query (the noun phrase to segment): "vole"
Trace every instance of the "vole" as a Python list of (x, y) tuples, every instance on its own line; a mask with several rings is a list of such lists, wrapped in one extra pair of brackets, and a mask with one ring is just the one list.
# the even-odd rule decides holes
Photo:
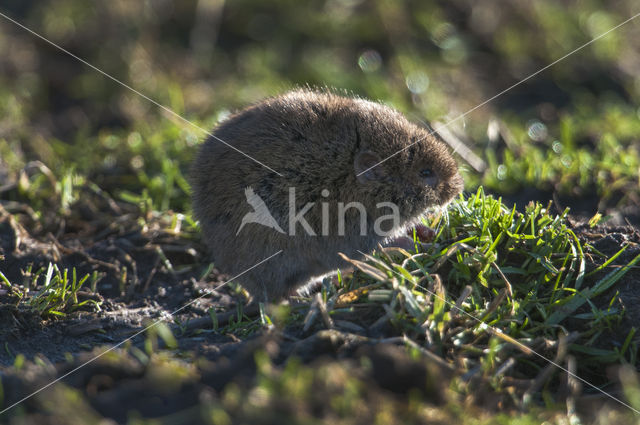
[(373, 250), (377, 244), (402, 233), (417, 222), (426, 209), (448, 204), (462, 189), (463, 183), (455, 161), (445, 144), (427, 130), (410, 122), (398, 111), (379, 103), (358, 98), (344, 97), (331, 92), (300, 89), (267, 99), (244, 109), (222, 122), (201, 146), (192, 165), (191, 174), (193, 210), (217, 267), (229, 275), (238, 275), (281, 250), (279, 254), (236, 278), (256, 301), (278, 301), (318, 276), (326, 275), (347, 264), (338, 256), (339, 251), (351, 257)]

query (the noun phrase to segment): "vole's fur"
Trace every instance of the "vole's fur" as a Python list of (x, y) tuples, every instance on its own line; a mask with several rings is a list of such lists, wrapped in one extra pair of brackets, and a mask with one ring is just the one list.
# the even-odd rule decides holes
[[(236, 279), (258, 300), (279, 300), (306, 283), (312, 278), (330, 272), (344, 265), (337, 252), (357, 257), (358, 251), (369, 252), (386, 237), (374, 233), (375, 220), (391, 213), (391, 208), (377, 208), (379, 202), (392, 202), (400, 208), (400, 224), (392, 231), (400, 233), (407, 225), (412, 225), (427, 208), (446, 204), (462, 190), (462, 181), (455, 161), (444, 144), (426, 130), (411, 123), (398, 112), (384, 105), (360, 99), (342, 97), (331, 93), (297, 90), (261, 102), (245, 109), (227, 119), (215, 131), (215, 136), (282, 174), (280, 176), (211, 137), (203, 144), (192, 166), (193, 209), (200, 222), (204, 238), (212, 252), (214, 262), (225, 274), (237, 275), (278, 251), (283, 252)], [(248, 186), (262, 199), (285, 234), (269, 227), (249, 222), (236, 234), (246, 213), (253, 211), (244, 194)], [(289, 235), (289, 187), (295, 188), (295, 216), (308, 203), (315, 203), (303, 216), (317, 235), (311, 237), (300, 223), (295, 228), (295, 235)], [(339, 203), (346, 204), (359, 201), (366, 209), (366, 235), (361, 235), (360, 213), (353, 207), (346, 210), (343, 237), (338, 232)], [(389, 159), (358, 177), (359, 173), (391, 155)], [(388, 231), (392, 220), (386, 220), (381, 228)], [(432, 169), (433, 175), (422, 173), (426, 169)]]

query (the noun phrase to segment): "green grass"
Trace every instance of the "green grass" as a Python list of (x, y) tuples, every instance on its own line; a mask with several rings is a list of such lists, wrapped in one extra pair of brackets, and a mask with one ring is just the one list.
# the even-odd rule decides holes
[[(600, 338), (610, 339), (624, 314), (613, 302), (618, 293), (609, 291), (609, 298), (597, 298), (608, 291), (629, 269), (640, 261), (640, 254), (623, 267), (607, 269), (607, 264), (587, 274), (585, 253), (597, 256), (588, 246), (583, 246), (565, 221), (566, 212), (556, 216), (540, 204), (531, 204), (521, 213), (484, 194), (481, 188), (476, 194), (453, 202), (447, 213), (426, 222), (439, 230), (435, 240), (416, 253), (388, 248), (369, 256), (366, 262), (351, 260), (361, 272), (325, 299), (330, 315), (337, 315), (349, 309), (354, 298), (365, 304), (383, 304), (388, 320), (399, 334), (412, 341), (412, 346), (422, 346), (452, 361), (462, 362), (482, 376), (496, 376), (505, 364), (515, 359), (515, 375), (532, 380), (547, 366), (547, 362), (533, 355), (528, 349), (538, 350), (549, 359), (554, 359), (557, 349), (545, 349), (542, 341), (556, 341), (570, 335), (569, 353), (579, 359), (578, 375), (589, 376), (600, 384), (607, 381), (606, 377), (592, 372), (613, 363), (637, 364), (638, 345), (634, 338), (636, 329), (632, 328), (620, 347), (612, 347), (610, 341), (602, 345)], [(369, 288), (361, 294), (361, 287)]]
[(632, 107), (611, 104), (564, 115), (550, 130), (547, 137), (541, 141), (533, 141), (527, 133), (527, 128), (517, 125), (508, 125), (512, 138), (509, 144), (491, 148), (484, 151), (489, 167), (480, 181), (486, 187), (504, 193), (513, 193), (524, 188), (535, 188), (573, 196), (593, 197), (611, 205), (622, 204), (637, 195), (640, 185), (637, 174), (640, 167), (640, 153), (635, 142), (640, 131), (640, 122), (637, 111)]
[(26, 162), (15, 156), (10, 145), (5, 145), (0, 139), (0, 157), (9, 159), (8, 163), (17, 166), (18, 190), (14, 199), (28, 200), (32, 209), (38, 213), (54, 199), (62, 214), (68, 212), (68, 207), (79, 197), (79, 190), (87, 187), (96, 192), (105, 190), (116, 199), (136, 203), (144, 207), (145, 211), (188, 210), (189, 201), (188, 166), (195, 152), (195, 147), (202, 135), (195, 129), (181, 129), (169, 122), (159, 122), (160, 128), (147, 128), (132, 132), (118, 131), (84, 140), (90, 147), (82, 152), (82, 158), (78, 160), (77, 147), (53, 139), (50, 144), (56, 159), (47, 165), (39, 161)]
[(49, 318), (55, 316), (60, 317), (81, 309), (89, 309), (95, 311), (100, 311), (100, 306), (101, 302), (91, 299), (79, 301), (78, 296), (78, 292), (85, 284), (95, 291), (95, 283), (98, 279), (98, 273), (95, 272), (91, 275), (87, 274), (78, 280), (74, 266), (70, 274), (67, 268), (61, 272), (57, 265), (50, 263), (46, 270), (40, 269), (33, 274), (32, 281), (32, 286), (36, 287), (38, 281), (42, 276), (43, 280), (35, 294), (29, 296), (28, 305), (39, 313), (44, 318)]
[(101, 302), (93, 299), (80, 300), (78, 292), (84, 287), (95, 294), (96, 288), (96, 283), (99, 279), (99, 273), (87, 274), (80, 278), (77, 277), (76, 268), (72, 267), (71, 272), (66, 268), (61, 271), (57, 265), (50, 262), (46, 268), (41, 268), (33, 273), (31, 265), (23, 271), (24, 279), (23, 284), (11, 283), (1, 271), (0, 274), (0, 281), (7, 289), (7, 293), (14, 299), (16, 304), (24, 306), (35, 311), (44, 319), (50, 319), (56, 317), (62, 317), (79, 310), (100, 311)]

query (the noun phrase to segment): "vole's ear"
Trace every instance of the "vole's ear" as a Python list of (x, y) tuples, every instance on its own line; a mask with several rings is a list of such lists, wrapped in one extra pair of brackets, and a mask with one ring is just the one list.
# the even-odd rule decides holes
[(364, 183), (382, 179), (384, 175), (383, 164), (377, 165), (380, 161), (380, 159), (378, 155), (370, 151), (361, 151), (356, 154), (354, 161), (354, 169), (357, 180), (361, 183)]

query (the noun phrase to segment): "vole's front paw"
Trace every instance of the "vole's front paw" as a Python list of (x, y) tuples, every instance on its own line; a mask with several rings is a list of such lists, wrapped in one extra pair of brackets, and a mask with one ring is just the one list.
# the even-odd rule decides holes
[(401, 248), (408, 251), (412, 251), (416, 248), (413, 239), (413, 234), (414, 228), (419, 242), (428, 243), (433, 241), (436, 234), (434, 230), (424, 225), (420, 224), (412, 228), (407, 229), (406, 236), (401, 236), (393, 239), (383, 244), (383, 247), (390, 247)]
[(416, 235), (421, 242), (427, 243), (432, 242), (435, 238), (436, 234), (435, 230), (429, 227), (422, 224), (419, 224), (412, 228), (407, 229), (407, 235), (411, 238), (413, 238), (413, 231), (415, 228)]

